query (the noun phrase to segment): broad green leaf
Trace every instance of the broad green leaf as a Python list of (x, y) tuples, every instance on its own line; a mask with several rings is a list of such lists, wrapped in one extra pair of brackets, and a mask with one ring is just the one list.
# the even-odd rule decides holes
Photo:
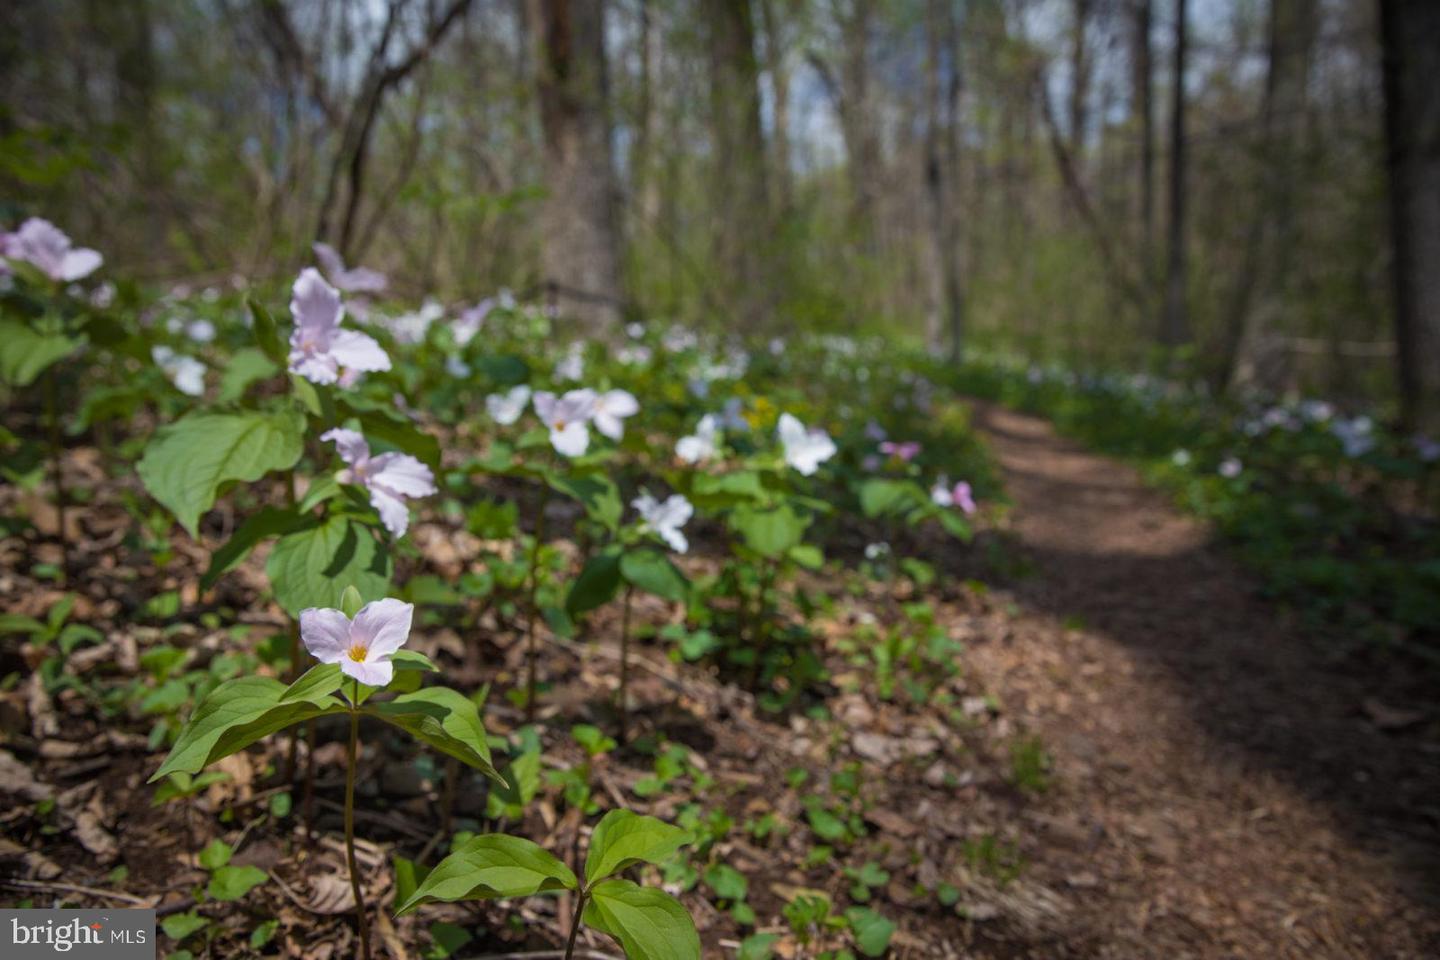
[(771, 510), (760, 510), (746, 506), (738, 507), (731, 515), (730, 524), (744, 539), (747, 546), (769, 559), (779, 559), (800, 542), (810, 520), (799, 515), (786, 504)]
[(271, 471), (292, 468), (303, 453), (304, 418), (296, 411), (248, 412), (229, 414), (195, 413), (159, 430), (148, 446), (138, 466), (140, 478), (151, 495), (172, 512), (193, 538), (196, 534), (200, 516), (212, 507), (221, 487), (230, 481), (253, 482)]
[(278, 330), (276, 323), (268, 310), (252, 297), (246, 300), (253, 320), (253, 328), (258, 346), (265, 356), (278, 365), (287, 363), (287, 352)]
[(618, 552), (612, 549), (593, 555), (588, 561), (570, 588), (566, 600), (566, 610), (573, 617), (597, 608), (611, 601), (615, 596), (620, 583), (620, 558)]
[(343, 704), (327, 694), (311, 700), (280, 701), (287, 689), (283, 683), (268, 677), (248, 676), (223, 682), (208, 694), (182, 729), (173, 748), (150, 782), (162, 779), (176, 772), (194, 774), (213, 762), (238, 751), (268, 735), (303, 720), (345, 710)]
[(845, 914), (855, 938), (857, 947), (866, 957), (878, 957), (884, 954), (896, 929), (895, 923), (869, 907), (850, 907)]
[(438, 672), (439, 668), (425, 655), (417, 651), (401, 649), (391, 656), (391, 661), (396, 671), (419, 671)]
[(208, 896), (215, 900), (230, 901), (241, 899), (252, 889), (268, 879), (267, 873), (251, 864), (245, 866), (222, 866), (213, 872), (206, 890)]
[(524, 750), (502, 767), (502, 775), (506, 781), (506, 786), (492, 789), (487, 798), (486, 815), (493, 819), (517, 819), (523, 816), (525, 808), (538, 792), (541, 780), (541, 754), (538, 747)]
[(390, 583), (391, 563), (389, 552), (367, 527), (343, 515), (334, 515), (322, 521), (309, 521), (307, 526), (280, 538), (267, 562), (266, 571), (280, 605), (294, 617), (306, 607), (337, 607), (344, 589), (353, 584), (364, 596), (382, 597), (387, 595)]
[(951, 510), (941, 510), (938, 515), (941, 525), (953, 536), (965, 542), (970, 541), (973, 535), (972, 526), (958, 513)]
[(0, 320), (0, 380), (13, 387), (26, 387), (51, 365), (81, 347), (85, 341), (57, 333), (51, 334), (39, 334), (26, 324), (9, 320)]
[(688, 594), (689, 582), (669, 558), (658, 551), (650, 549), (637, 549), (624, 552), (620, 560), (620, 572), (625, 581), (644, 591), (674, 602), (684, 601)]
[(912, 481), (874, 478), (865, 482), (860, 490), (860, 503), (865, 516), (873, 518), (878, 516), (902, 513), (928, 502), (928, 498), (922, 488)]
[(751, 934), (741, 942), (735, 960), (771, 960), (774, 954), (773, 947), (781, 938), (776, 934), (764, 933)]
[(239, 564), (258, 543), (270, 537), (288, 532), (302, 523), (302, 516), (296, 510), (267, 507), (245, 520), (232, 534), (229, 540), (212, 554), (210, 565), (200, 581), (201, 589), (210, 589), (221, 576)]
[(305, 701), (313, 702), (319, 698), (335, 693), (346, 680), (338, 663), (314, 665), (286, 689), (279, 699), (281, 703)]
[(554, 856), (529, 840), (502, 834), (486, 834), (471, 839), (436, 866), (396, 911), (397, 916), (405, 915), (424, 903), (437, 901), (478, 900), (522, 897), (550, 891), (577, 889), (578, 882), (573, 872)]
[(251, 384), (279, 374), (280, 366), (268, 357), (262, 350), (251, 347), (236, 351), (230, 358), (223, 372), (217, 396), (219, 403), (232, 403), (241, 399)]
[(297, 512), (302, 515), (310, 513), (317, 506), (341, 494), (343, 491), (334, 474), (326, 474), (314, 479), (307, 489), (297, 508)]
[(20, 634), (43, 635), (49, 632), (47, 625), (32, 617), (10, 613), (0, 614), (0, 636), (11, 634)]
[(511, 354), (485, 355), (477, 362), (477, 369), (493, 380), (497, 386), (504, 387), (514, 386), (525, 382), (529, 379), (530, 371), (528, 364), (521, 357)]
[(687, 831), (653, 817), (640, 815), (623, 809), (609, 811), (596, 827), (592, 836), (585, 866), (586, 883), (591, 884), (638, 862), (657, 864), (667, 859), (691, 838)]
[(199, 915), (197, 911), (193, 910), (188, 912), (176, 914), (165, 918), (161, 921), (161, 926), (167, 936), (178, 942), (205, 928), (211, 922), (206, 918)]
[(824, 564), (824, 555), (820, 548), (811, 544), (800, 543), (794, 546), (788, 551), (788, 558), (800, 566), (812, 570), (819, 570)]
[(506, 783), (493, 766), (484, 728), (475, 703), (456, 691), (445, 687), (430, 687), (401, 695), (390, 701), (366, 704), (363, 711), (403, 729), (434, 748), (479, 770), (501, 785)]
[(696, 497), (737, 500), (762, 500), (766, 494), (758, 472), (746, 470), (723, 474), (698, 473), (694, 476), (692, 492)]
[(615, 938), (621, 945), (628, 960), (700, 960), (700, 942), (693, 920), (680, 902), (661, 890), (643, 887), (626, 880), (613, 878), (594, 885), (582, 917), (586, 924)]

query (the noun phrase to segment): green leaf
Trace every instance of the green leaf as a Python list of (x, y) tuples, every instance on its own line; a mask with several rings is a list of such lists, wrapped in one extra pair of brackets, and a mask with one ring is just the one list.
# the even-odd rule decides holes
[(0, 380), (13, 387), (26, 387), (50, 366), (82, 346), (85, 341), (58, 334), (39, 334), (26, 324), (4, 319), (0, 324)]
[(241, 399), (250, 385), (278, 374), (281, 368), (261, 350), (251, 347), (236, 351), (230, 358), (222, 376), (217, 396), (219, 403), (232, 403)]
[(719, 898), (733, 901), (745, 899), (748, 891), (748, 882), (745, 876), (728, 864), (718, 863), (707, 867), (703, 875), (704, 881)]
[(241, 750), (265, 736), (296, 723), (322, 715), (345, 711), (344, 705), (330, 695), (281, 703), (287, 689), (283, 683), (268, 677), (246, 676), (224, 682), (209, 693), (197, 708), (162, 765), (148, 782), (153, 782), (177, 772), (194, 774), (213, 762)]
[(565, 604), (567, 612), (574, 617), (604, 605), (614, 598), (620, 583), (621, 571), (620, 554), (612, 548), (592, 556), (571, 586)]
[(312, 702), (338, 691), (345, 680), (344, 676), (338, 663), (314, 665), (286, 689), (280, 698), (280, 703), (288, 703), (306, 701)]
[(293, 509), (267, 507), (250, 517), (236, 529), (227, 542), (212, 554), (210, 565), (200, 581), (201, 589), (209, 589), (227, 572), (242, 562), (255, 546), (262, 540), (288, 532), (304, 522), (302, 516)]
[(390, 554), (368, 527), (342, 515), (334, 515), (322, 521), (309, 521), (307, 526), (281, 538), (268, 559), (266, 569), (278, 602), (293, 617), (306, 607), (336, 607), (345, 588), (354, 585), (364, 596), (383, 597), (389, 592), (391, 569)]
[(485, 834), (470, 840), (438, 864), (396, 911), (397, 916), (404, 915), (424, 903), (437, 901), (478, 900), (522, 897), (549, 891), (577, 888), (576, 876), (561, 861), (531, 841), (503, 834)]
[(850, 907), (845, 914), (856, 940), (856, 944), (861, 953), (868, 957), (878, 957), (884, 954), (895, 931), (897, 925), (870, 907), (865, 907)]
[(410, 671), (439, 672), (439, 667), (425, 655), (417, 651), (401, 649), (391, 656), (391, 662), (396, 671)]
[(781, 939), (777, 934), (763, 933), (756, 933), (741, 941), (735, 960), (770, 960), (773, 956), (773, 945)]
[(764, 498), (765, 491), (759, 474), (753, 471), (739, 471), (725, 474), (697, 473), (693, 479), (692, 493), (698, 498), (717, 498), (735, 500), (760, 500)]
[(11, 634), (45, 635), (49, 632), (47, 625), (32, 617), (10, 613), (0, 614), (0, 636)]
[(593, 472), (563, 473), (547, 472), (545, 479), (551, 488), (580, 502), (584, 507), (588, 517), (613, 532), (618, 528), (624, 510), (618, 487), (605, 473)]
[(343, 490), (334, 474), (326, 474), (314, 479), (309, 486), (296, 509), (298, 513), (302, 515), (310, 513), (317, 506), (341, 494)]
[(800, 566), (812, 570), (818, 570), (823, 566), (824, 560), (823, 554), (819, 547), (809, 544), (801, 543), (791, 548), (788, 552), (788, 558)]
[(693, 920), (679, 901), (660, 890), (642, 887), (626, 880), (612, 878), (594, 886), (582, 916), (586, 924), (615, 938), (621, 944), (628, 960), (700, 960), (700, 942)]
[(366, 400), (351, 396), (337, 402), (337, 413), (340, 418), (355, 417), (360, 423), (362, 432), (368, 440), (379, 441), (414, 456), (430, 467), (438, 477), (441, 471), (441, 448), (438, 438), (419, 429), (413, 421), (387, 406), (382, 407)]
[(743, 538), (749, 547), (767, 558), (779, 559), (799, 543), (810, 521), (808, 517), (802, 517), (786, 504), (771, 510), (760, 510), (747, 506), (737, 507), (731, 515), (730, 524)]
[(363, 597), (357, 588), (352, 584), (345, 588), (341, 595), (340, 610), (347, 618), (354, 619), (358, 614), (365, 604)]
[(209, 871), (213, 871), (227, 865), (233, 853), (233, 847), (218, 838), (211, 841), (199, 855), (198, 860), (200, 866)]
[(252, 932), (249, 941), (252, 948), (259, 950), (271, 941), (278, 929), (279, 921), (274, 919), (261, 922)]
[(691, 838), (687, 831), (653, 817), (638, 815), (625, 809), (615, 809), (606, 814), (596, 827), (592, 836), (585, 866), (586, 883), (591, 884), (638, 862), (657, 864), (667, 859)]
[(404, 904), (412, 898), (421, 883), (429, 874), (432, 868), (405, 858), (396, 856), (393, 860), (394, 884), (394, 904)]
[(872, 518), (884, 515), (900, 513), (928, 503), (928, 498), (922, 488), (912, 481), (874, 478), (864, 483), (860, 491), (860, 503), (865, 516)]
[(200, 516), (212, 507), (221, 487), (230, 481), (253, 482), (271, 471), (293, 468), (303, 452), (304, 417), (294, 410), (229, 414), (195, 413), (159, 430), (148, 446), (138, 466), (140, 478), (151, 495), (172, 512), (191, 536), (195, 537)]
[(161, 926), (166, 935), (177, 942), (181, 941), (208, 926), (210, 921), (193, 910), (188, 912), (176, 914), (166, 917), (161, 922)]
[(688, 594), (689, 582), (668, 557), (656, 550), (638, 549), (624, 552), (620, 560), (620, 573), (627, 582), (644, 591), (674, 602), (684, 601)]
[(445, 687), (429, 687), (399, 696), (390, 701), (366, 704), (364, 711), (402, 729), (443, 753), (456, 758), (483, 773), (502, 786), (506, 783), (493, 766), (484, 728), (475, 703), (456, 691)]
[(247, 303), (253, 322), (253, 328), (258, 346), (265, 356), (278, 365), (284, 365), (287, 361), (287, 353), (276, 324), (269, 311), (253, 298), (248, 298)]
[(213, 899), (223, 901), (234, 901), (242, 898), (253, 888), (265, 882), (269, 878), (264, 871), (252, 865), (244, 866), (222, 866), (213, 872), (207, 888), (207, 895)]

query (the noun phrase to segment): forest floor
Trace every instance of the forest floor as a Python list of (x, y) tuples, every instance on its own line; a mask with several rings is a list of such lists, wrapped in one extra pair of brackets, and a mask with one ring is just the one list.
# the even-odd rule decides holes
[(1013, 505), (1012, 533), (1035, 569), (1012, 587), (1023, 612), (1006, 641), (973, 646), (969, 660), (999, 697), (1048, 743), (1056, 759), (1056, 785), (1035, 813), (1042, 841), (1027, 876), (1066, 888), (1073, 907), (1053, 947), (1035, 954), (1123, 957), (1420, 957), (1440, 954), (1440, 737), (1424, 679), (1339, 661), (1277, 609), (1254, 596), (1253, 581), (1210, 541), (1206, 527), (1180, 514), (1131, 469), (1058, 438), (1049, 423), (986, 406), (976, 417), (1002, 467)]
[[(656, 755), (625, 747), (594, 759), (587, 776), (597, 801), (674, 819), (690, 806), (734, 825), (714, 830), (710, 859), (743, 873), (759, 930), (776, 933), (779, 957), (810, 957), (780, 915), (797, 890), (825, 890), (843, 910), (864, 864), (882, 868), (868, 903), (899, 924), (890, 949), (895, 958), (1437, 957), (1440, 946), (1440, 728), (1432, 677), (1354, 651), (1342, 656), (1253, 593), (1254, 580), (1126, 465), (1085, 452), (1036, 419), (981, 405), (974, 415), (1001, 466), (1013, 509), (971, 550), (936, 547), (942, 578), (927, 594), (936, 622), (966, 647), (952, 676), (914, 678), (935, 684), (933, 703), (882, 693), (852, 640), (862, 625), (904, 623), (908, 584), (814, 583), (835, 595), (834, 610), (815, 621), (831, 680), (791, 714), (767, 714), (741, 686), (705, 667), (673, 662), (654, 641), (637, 644), (632, 681), (639, 730), (683, 747), (689, 758), (656, 790)], [(191, 811), (150, 805), (147, 718), (105, 720), (91, 691), (139, 681), (145, 651), (164, 641), (202, 665), (236, 644), (232, 634), (181, 615), (159, 629), (127, 614), (143, 596), (174, 589), (194, 605), (206, 551), (177, 542), (178, 559), (163, 570), (118, 545), (122, 493), (90, 466), (94, 451), (71, 449), (71, 487), (94, 482), (95, 492), (69, 519), (78, 548), (75, 617), (94, 624), (106, 639), (68, 655), (77, 684), (48, 696), (37, 674), (0, 700), (6, 736), (0, 755), (0, 903), (148, 904), (171, 916), (190, 909), (206, 879), (193, 854), (217, 837), (272, 879), (237, 903), (201, 902), (212, 927), (185, 942), (197, 956), (239, 956), (256, 925), (277, 918), (279, 934), (257, 953), (318, 960), (355, 955), (338, 835), (338, 730), (320, 729), (313, 838), (301, 827), (301, 800), (289, 816), (264, 814), (286, 751), (283, 737), (221, 762), (230, 779), (208, 786)], [(374, 733), (362, 756), (361, 860), (380, 938), (391, 957), (478, 957), (557, 947), (569, 905), (550, 897), (510, 906), (446, 904), (391, 922), (392, 856), (432, 861), (449, 836), (439, 819), (438, 769)], [(607, 610), (587, 629), (587, 643), (546, 637), (541, 728), (545, 767), (556, 774), (585, 763), (568, 725), (584, 721), (614, 731), (615, 615)], [(514, 625), (482, 614), (476, 628), (421, 628), (410, 644), (441, 662), (452, 685), (510, 689), (522, 674), (524, 645)], [(43, 505), (0, 491), (0, 509), (35, 516), (38, 529), (0, 539), (0, 588), (7, 612), (43, 617), (62, 591), (33, 575), (35, 558), (48, 559)], [(574, 857), (587, 820), (549, 783), (524, 810), (523, 834)], [(207, 607), (233, 606), (253, 629), (285, 630), (285, 617), (266, 601), (261, 556), (239, 567)], [(446, 521), (427, 520), (414, 531), (424, 568), (451, 578), (474, 562), (478, 544)], [(729, 956), (744, 932), (701, 886), (684, 895), (710, 956)], [(824, 857), (812, 808), (816, 804), (864, 819)], [(478, 780), (460, 782), (455, 824), (489, 824)], [(497, 694), (484, 709), (492, 733), (515, 733), (525, 717)], [(469, 945), (435, 953), (436, 920), (470, 931)], [(675, 614), (658, 602), (637, 604), (637, 622), (659, 625)], [(612, 955), (615, 947), (595, 937), (588, 948)], [(0, 673), (22, 668), (13, 650)], [(686, 557), (692, 573), (714, 560)]]

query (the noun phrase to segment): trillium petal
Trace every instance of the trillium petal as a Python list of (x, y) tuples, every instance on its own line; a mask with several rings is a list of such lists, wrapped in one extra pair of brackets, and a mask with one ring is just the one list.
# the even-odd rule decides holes
[(356, 615), (352, 631), (355, 638), (366, 646), (368, 652), (367, 661), (387, 657), (402, 647), (407, 641), (410, 633), (414, 609), (414, 605), (394, 598), (388, 598), (368, 603)]
[(638, 401), (631, 392), (621, 389), (615, 389), (606, 392), (599, 397), (599, 405), (601, 410), (610, 415), (622, 418), (631, 416), (637, 413), (640, 409)]
[(674, 528), (665, 528), (658, 531), (661, 537), (675, 552), (683, 554), (688, 551), (688, 541), (684, 534), (679, 530)]
[(338, 290), (328, 284), (318, 271), (313, 268), (304, 268), (293, 285), (290, 308), (297, 327), (296, 334), (302, 342), (308, 339), (315, 340), (318, 348), (323, 349), (329, 346), (329, 337), (339, 325), (343, 316), (343, 308)]
[(387, 660), (374, 660), (356, 661), (345, 655), (339, 662), (343, 673), (354, 678), (367, 685), (382, 688), (388, 686), (393, 678), (394, 670), (393, 664)]
[(558, 401), (556, 395), (549, 391), (537, 391), (533, 397), (533, 406), (538, 417), (547, 424), (551, 422)]
[(81, 248), (68, 251), (64, 254), (59, 266), (59, 278), (67, 282), (77, 280), (89, 275), (101, 266), (103, 259), (102, 255), (93, 249)]
[(371, 505), (376, 509), (384, 526), (396, 538), (402, 537), (407, 531), (410, 518), (408, 506), (403, 498), (381, 487), (372, 485), (368, 487)]
[(616, 441), (623, 439), (624, 429), (623, 421), (618, 417), (614, 416), (607, 412), (602, 412), (595, 415), (593, 422), (600, 433), (609, 438)]
[(306, 379), (313, 383), (324, 385), (334, 384), (339, 378), (339, 367), (333, 357), (323, 354), (314, 354), (299, 350), (292, 350), (289, 355), (289, 371)]
[(334, 334), (329, 352), (339, 364), (349, 369), (368, 372), (387, 371), (392, 367), (390, 359), (378, 342), (367, 334), (350, 330), (339, 330)]
[(709, 458), (714, 452), (713, 446), (705, 440), (698, 436), (687, 436), (680, 439), (676, 445), (676, 454), (683, 462), (693, 464)]
[(312, 245), (312, 249), (325, 274), (332, 279), (345, 272), (345, 266), (337, 251), (329, 243), (317, 242)]
[(556, 451), (567, 457), (575, 457), (583, 455), (588, 448), (589, 440), (589, 430), (584, 420), (568, 421), (562, 429), (551, 428), (550, 437), (552, 445)]
[(351, 622), (340, 610), (327, 608), (306, 608), (299, 613), (301, 638), (308, 652), (323, 663), (339, 662), (351, 646)]
[(335, 442), (339, 455), (347, 464), (354, 465), (369, 459), (370, 450), (367, 442), (361, 433), (353, 430), (342, 428), (334, 428), (321, 435), (320, 440)]
[(368, 476), (372, 483), (401, 496), (413, 498), (433, 495), (437, 490), (431, 469), (412, 455), (391, 452), (379, 455), (372, 460)]

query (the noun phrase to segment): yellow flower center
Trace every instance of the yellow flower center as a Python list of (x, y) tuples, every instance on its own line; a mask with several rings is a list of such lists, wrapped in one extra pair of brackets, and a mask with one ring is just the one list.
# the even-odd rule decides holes
[(368, 652), (366, 647), (359, 644), (355, 644), (348, 651), (347, 656), (353, 661), (362, 663), (365, 662)]

